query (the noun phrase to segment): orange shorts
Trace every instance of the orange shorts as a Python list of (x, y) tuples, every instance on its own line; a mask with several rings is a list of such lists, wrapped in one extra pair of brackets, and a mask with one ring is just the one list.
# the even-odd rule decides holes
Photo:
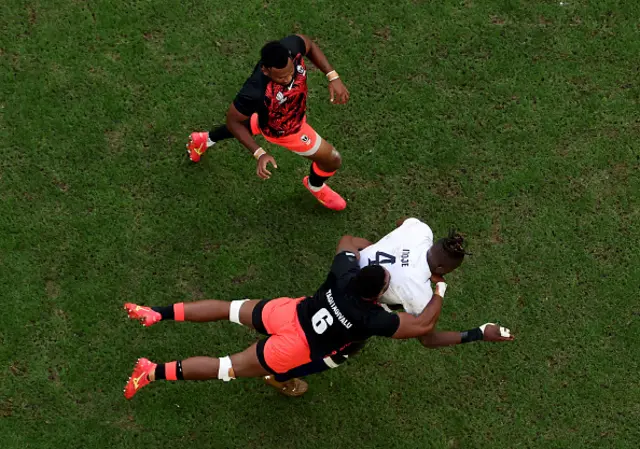
[[(269, 142), (281, 146), (301, 156), (310, 156), (316, 153), (322, 142), (322, 137), (307, 123), (305, 115), (302, 126), (297, 133), (277, 138), (262, 136)], [(250, 119), (250, 124), (252, 135), (263, 135), (259, 126), (258, 119), (258, 113), (253, 113)]]
[(264, 300), (257, 304), (254, 309), (252, 319), (255, 329), (270, 336), (260, 341), (257, 349), (259, 361), (266, 370), (273, 373), (284, 373), (296, 367), (310, 362), (310, 349), (304, 332), (299, 323), (296, 305), (305, 298), (283, 298)]

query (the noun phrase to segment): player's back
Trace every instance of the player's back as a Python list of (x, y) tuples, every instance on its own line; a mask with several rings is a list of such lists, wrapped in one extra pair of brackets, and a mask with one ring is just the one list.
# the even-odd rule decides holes
[(396, 331), (400, 321), (395, 314), (390, 314), (374, 302), (363, 299), (352, 293), (349, 284), (360, 270), (355, 254), (347, 252), (342, 252), (336, 256), (330, 272), (326, 280), (313, 296), (307, 298), (299, 303), (297, 307), (298, 319), (307, 339), (311, 352), (311, 359), (320, 358), (342, 348), (349, 343), (364, 340), (374, 335), (391, 336)]
[(433, 234), (429, 226), (415, 218), (408, 218), (404, 223), (377, 242), (361, 251), (360, 266), (363, 267), (372, 264), (378, 264), (384, 266), (391, 274), (390, 286), (380, 302), (391, 305), (401, 305), (407, 312), (417, 315), (426, 307), (433, 293), (430, 282), (431, 272), (427, 260), (427, 253), (433, 244)]

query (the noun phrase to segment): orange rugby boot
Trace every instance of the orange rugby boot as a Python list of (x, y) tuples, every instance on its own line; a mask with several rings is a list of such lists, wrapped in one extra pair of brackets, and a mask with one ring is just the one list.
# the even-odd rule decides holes
[(127, 311), (130, 319), (134, 319), (140, 321), (143, 326), (148, 327), (160, 321), (162, 317), (161, 314), (155, 311), (148, 307), (140, 306), (130, 303), (126, 303), (123, 308)]
[(198, 162), (207, 149), (208, 132), (193, 132), (190, 136), (190, 142), (186, 145), (190, 160), (194, 162)]
[(318, 201), (326, 207), (333, 210), (338, 211), (345, 209), (347, 205), (346, 201), (337, 193), (331, 189), (328, 185), (324, 184), (318, 191), (314, 191), (309, 184), (309, 176), (303, 177), (303, 183), (306, 188), (315, 196)]
[(149, 374), (154, 371), (157, 366), (158, 365), (145, 358), (139, 358), (135, 366), (133, 372), (126, 385), (124, 391), (124, 395), (126, 399), (130, 399), (143, 387), (150, 383)]

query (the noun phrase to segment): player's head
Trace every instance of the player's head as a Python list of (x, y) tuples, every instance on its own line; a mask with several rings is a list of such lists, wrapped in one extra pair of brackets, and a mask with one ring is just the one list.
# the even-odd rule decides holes
[(353, 293), (367, 301), (376, 301), (386, 292), (389, 286), (390, 278), (390, 274), (386, 269), (379, 265), (369, 265), (360, 270), (356, 276), (351, 281), (350, 286)]
[(464, 238), (454, 230), (451, 230), (448, 237), (438, 240), (429, 250), (427, 254), (427, 259), (430, 270), (433, 274), (444, 275), (451, 272), (461, 265), (466, 254), (464, 247)]
[(294, 73), (294, 65), (289, 50), (277, 41), (272, 41), (265, 44), (261, 50), (261, 71), (274, 82), (283, 85), (288, 85), (292, 82)]

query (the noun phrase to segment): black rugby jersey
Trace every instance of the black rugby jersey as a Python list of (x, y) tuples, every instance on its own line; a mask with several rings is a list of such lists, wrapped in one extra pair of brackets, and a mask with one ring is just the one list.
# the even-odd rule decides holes
[(281, 44), (289, 50), (294, 66), (294, 75), (291, 85), (285, 86), (272, 82), (261, 70), (261, 61), (256, 66), (252, 74), (235, 97), (233, 104), (240, 113), (247, 116), (258, 113), (260, 129), (265, 136), (277, 138), (293, 134), (299, 131), (302, 125), (306, 111), (307, 87), (307, 74), (304, 59), (306, 48), (304, 40), (295, 34), (279, 40)]
[(349, 282), (360, 270), (358, 261), (353, 253), (344, 251), (335, 256), (330, 272), (326, 280), (313, 296), (305, 299), (297, 305), (297, 310), (299, 322), (305, 333), (311, 352), (311, 358), (315, 359), (324, 357), (352, 342), (364, 340), (372, 336), (380, 336), (391, 337), (398, 329), (400, 322), (398, 315), (386, 311), (380, 306), (374, 302), (366, 301), (350, 292)]

